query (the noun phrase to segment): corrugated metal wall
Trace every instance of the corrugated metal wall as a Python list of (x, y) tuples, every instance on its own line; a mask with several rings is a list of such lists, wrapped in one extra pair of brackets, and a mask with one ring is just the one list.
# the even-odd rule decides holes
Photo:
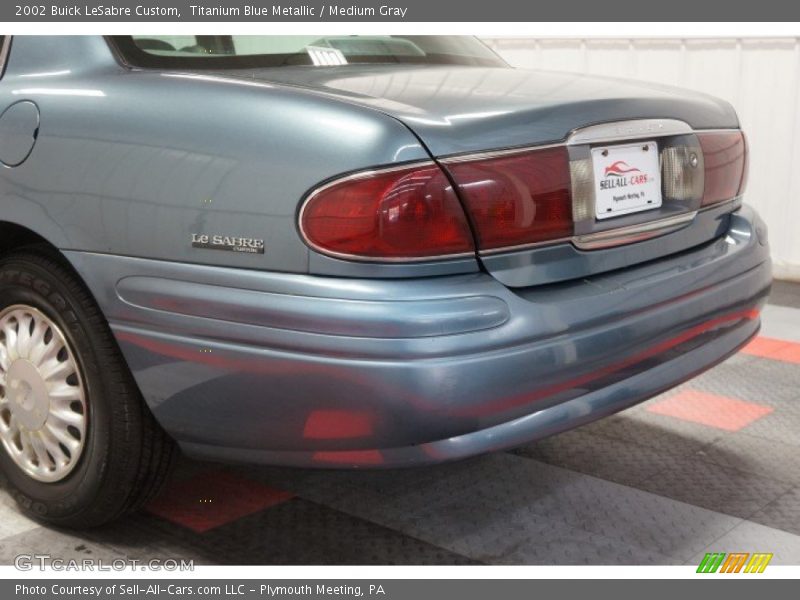
[(487, 38), (487, 42), (510, 63), (519, 67), (582, 72), (653, 81), (695, 89), (724, 98), (735, 106), (748, 136), (751, 150), (750, 177), (745, 199), (757, 208), (769, 225), (776, 277), (800, 280), (800, 38), (744, 39), (568, 39)]

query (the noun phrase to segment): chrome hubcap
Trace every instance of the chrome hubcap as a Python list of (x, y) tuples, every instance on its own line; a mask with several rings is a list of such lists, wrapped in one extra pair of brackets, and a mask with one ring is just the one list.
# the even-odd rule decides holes
[(0, 439), (7, 453), (26, 474), (39, 481), (54, 482), (65, 478), (76, 465), (83, 449), (86, 435), (87, 409), (84, 389), (77, 363), (59, 327), (45, 315), (33, 307), (15, 304), (0, 312)]

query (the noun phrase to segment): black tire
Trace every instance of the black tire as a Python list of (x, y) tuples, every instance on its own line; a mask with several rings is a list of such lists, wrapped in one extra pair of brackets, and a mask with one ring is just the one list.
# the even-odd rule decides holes
[(59, 327), (70, 348), (81, 373), (88, 414), (83, 449), (74, 467), (63, 479), (53, 482), (42, 482), (28, 475), (11, 457), (5, 447), (0, 443), (0, 467), (7, 477), (12, 495), (25, 512), (39, 520), (59, 526), (83, 528), (101, 525), (137, 508), (155, 496), (166, 479), (177, 452), (174, 443), (157, 424), (142, 398), (109, 327), (97, 304), (82, 282), (59, 253), (46, 247), (30, 246), (0, 257), (0, 311), (14, 305), (26, 305), (37, 309)]

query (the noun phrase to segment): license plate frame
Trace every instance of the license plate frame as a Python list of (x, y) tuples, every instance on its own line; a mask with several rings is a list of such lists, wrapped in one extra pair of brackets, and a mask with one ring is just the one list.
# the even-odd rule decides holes
[(657, 141), (651, 140), (632, 143), (598, 146), (591, 149), (591, 157), (594, 180), (595, 216), (598, 221), (659, 208), (663, 203), (661, 184), (661, 171)]

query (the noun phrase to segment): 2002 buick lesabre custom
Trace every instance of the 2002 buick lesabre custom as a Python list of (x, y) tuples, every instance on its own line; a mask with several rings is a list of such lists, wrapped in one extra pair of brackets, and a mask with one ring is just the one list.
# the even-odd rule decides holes
[(0, 461), (20, 504), (38, 518), (79, 527), (105, 522), (151, 498), (164, 478), (176, 445), (190, 455), (215, 459), (316, 467), (391, 467), (445, 461), (522, 444), (619, 411), (692, 377), (735, 352), (756, 333), (771, 271), (764, 224), (742, 201), (747, 161), (745, 140), (731, 105), (704, 95), (636, 82), (511, 69), (475, 39), (440, 37), (5, 37), (0, 85), (0, 251)]

